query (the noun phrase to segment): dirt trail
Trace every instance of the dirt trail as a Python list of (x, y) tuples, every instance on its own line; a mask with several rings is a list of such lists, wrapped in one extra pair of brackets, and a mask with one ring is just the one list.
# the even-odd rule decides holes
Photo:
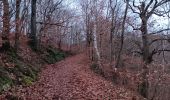
[(114, 86), (111, 82), (107, 81), (103, 78), (91, 71), (88, 65), (88, 61), (83, 53), (75, 56), (67, 58), (66, 59), (62, 61), (52, 65), (48, 65), (40, 74), (39, 81), (37, 82), (32, 86), (28, 87), (28, 88), (23, 90), (22, 93), (19, 93), (24, 99), (29, 100), (132, 100), (133, 94), (127, 90), (123, 88), (118, 87)]

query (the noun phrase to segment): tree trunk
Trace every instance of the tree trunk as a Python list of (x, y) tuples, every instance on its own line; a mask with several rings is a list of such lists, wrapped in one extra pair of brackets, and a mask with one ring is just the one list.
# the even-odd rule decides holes
[(95, 51), (96, 60), (100, 70), (101, 69), (102, 69), (101, 61), (100, 52), (98, 47), (97, 38), (97, 29), (98, 17), (98, 13), (97, 4), (97, 0), (95, 0), (93, 1), (94, 5), (94, 17), (93, 15), (94, 19), (94, 29), (92, 33), (93, 33), (93, 44)]
[(93, 46), (91, 46), (92, 44), (92, 38), (90, 24), (90, 20), (89, 15), (86, 15), (86, 46), (89, 57), (93, 62), (93, 55), (91, 47)]
[(3, 0), (3, 24), (2, 39), (2, 50), (4, 51), (8, 51), (6, 50), (10, 49), (9, 32), (10, 32), (10, 20), (9, 16), (10, 14), (9, 9), (9, 5), (8, 0)]
[(147, 18), (146, 20), (142, 20), (142, 30), (141, 28), (142, 34), (143, 48), (143, 60), (145, 64), (148, 64), (150, 62), (149, 59), (149, 54), (150, 56), (149, 49), (148, 39), (147, 34), (148, 36), (147, 29)]
[(97, 26), (95, 22), (94, 26), (94, 30), (93, 34), (94, 40), (94, 47), (97, 59), (97, 64), (98, 64), (100, 69), (102, 69), (101, 66), (102, 68), (101, 64), (100, 59), (101, 61), (100, 57), (100, 53), (98, 48), (97, 39)]
[(140, 85), (139, 90), (140, 93), (143, 97), (148, 98), (148, 94), (149, 84), (147, 76), (149, 72), (149, 70), (147, 66), (151, 61), (150, 60), (150, 54), (149, 49), (148, 38), (147, 34), (148, 36), (147, 24), (148, 18), (143, 15), (143, 16), (141, 15), (142, 22), (141, 29), (142, 35), (143, 49), (142, 54), (143, 52), (143, 62), (144, 62), (142, 75), (143, 81)]
[(31, 30), (30, 39), (31, 37), (30, 45), (31, 45), (33, 49), (37, 50), (38, 49), (37, 46), (38, 48), (37, 43), (36, 29), (36, 1), (38, 0), (32, 0), (31, 11), (32, 9), (31, 16)]
[(118, 52), (118, 58), (117, 56), (116, 66), (114, 67), (118, 68), (120, 66), (120, 62), (123, 48), (124, 41), (124, 37), (125, 25), (127, 15), (129, 3), (129, 0), (126, 0), (126, 6), (124, 15), (122, 25), (121, 39), (120, 50)]
[(15, 21), (16, 27), (15, 32), (16, 30), (15, 37), (15, 50), (18, 51), (19, 45), (19, 41), (20, 33), (19, 29), (20, 21), (18, 20), (20, 20), (19, 16), (20, 12), (20, 6), (21, 0), (16, 0), (16, 14), (15, 19), (16, 23)]
[(58, 43), (58, 49), (61, 50), (62, 50), (61, 46), (62, 40), (61, 42), (61, 38), (60, 36)]
[(112, 10), (112, 20), (111, 25), (110, 38), (110, 65), (113, 66), (111, 65), (113, 58), (113, 33), (115, 29), (114, 20), (114, 13), (113, 15), (114, 12)]

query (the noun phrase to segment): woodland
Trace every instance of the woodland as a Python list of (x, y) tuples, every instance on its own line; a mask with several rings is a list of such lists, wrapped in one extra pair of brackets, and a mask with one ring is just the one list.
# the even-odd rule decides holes
[(170, 100), (170, 0), (0, 0), (0, 100)]

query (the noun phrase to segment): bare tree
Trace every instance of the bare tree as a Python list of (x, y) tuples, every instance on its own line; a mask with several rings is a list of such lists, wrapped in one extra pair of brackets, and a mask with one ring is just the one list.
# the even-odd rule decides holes
[(0, 1), (0, 32), (2, 32), (2, 1)]
[(140, 49), (139, 54), (141, 54), (143, 58), (143, 60), (145, 64), (143, 67), (143, 83), (141, 84), (140, 93), (146, 98), (148, 98), (148, 82), (147, 78), (148, 72), (149, 71), (147, 65), (151, 63), (153, 60), (153, 55), (154, 55), (163, 51), (170, 51), (165, 49), (164, 50), (157, 48), (153, 48), (155, 49), (151, 50), (151, 45), (155, 42), (163, 40), (168, 40), (163, 38), (157, 39), (155, 39), (150, 41), (149, 38), (151, 35), (163, 32), (164, 31), (168, 30), (170, 29), (165, 29), (150, 33), (148, 31), (148, 23), (149, 17), (150, 19), (152, 15), (162, 16), (170, 12), (170, 11), (168, 8), (166, 11), (162, 11), (158, 8), (160, 7), (169, 2), (170, 2), (169, 0), (151, 0), (148, 2), (145, 0), (141, 1), (138, 6), (137, 4), (136, 6), (135, 0), (133, 0), (132, 4), (129, 6), (133, 12), (139, 16), (141, 20), (141, 26), (138, 28), (134, 28), (134, 30), (139, 30), (141, 31), (142, 39), (142, 44), (139, 44)]
[(20, 33), (25, 33), (23, 34), (29, 33), (30, 28), (29, 30), (30, 22), (29, 9), (31, 2), (30, 4), (31, 0), (23, 0), (25, 1), (21, 1), (23, 2), (19, 5), (22, 6), (22, 9), (20, 9), (21, 14), (20, 17), (21, 15), (20, 20), (19, 23), (20, 21)]
[(20, 20), (20, 16), (19, 18), (20, 12), (20, 6), (21, 0), (16, 0), (16, 14), (15, 19), (16, 23), (15, 21), (16, 26), (15, 31), (16, 31), (15, 36), (15, 50), (18, 51), (19, 45), (19, 38), (20, 34), (19, 36), (20, 32), (19, 30)]
[[(36, 23), (37, 23), (38, 26), (39, 24), (38, 30), (39, 28), (38, 37), (38, 44), (40, 47), (41, 41), (42, 36), (46, 35), (49, 39), (47, 39), (51, 41), (60, 40), (56, 43), (58, 43), (60, 48), (61, 44), (61, 41), (64, 36), (63, 33), (65, 34), (65, 32), (68, 28), (68, 24), (71, 18), (72, 18), (72, 14), (71, 12), (73, 11), (70, 11), (64, 8), (62, 2), (63, 4), (63, 0), (59, 0), (56, 2), (55, 2), (52, 0), (41, 0), (38, 2), (38, 6), (40, 9), (39, 8), (37, 12), (38, 14), (38, 19)], [(52, 33), (48, 31), (55, 29), (57, 29), (54, 31), (57, 31)], [(58, 38), (62, 37), (61, 38), (61, 39)], [(64, 32), (61, 32), (62, 31)]]
[(111, 25), (110, 38), (110, 64), (112, 62), (113, 58), (113, 35), (115, 31), (116, 26), (115, 17), (115, 12), (117, 5), (117, 0), (116, 1), (114, 7), (113, 6), (112, 2), (113, 4), (112, 0), (109, 0), (109, 4), (111, 9)]
[(122, 8), (121, 10), (123, 2), (120, 0), (109, 0), (110, 19), (109, 22), (111, 23), (110, 26), (110, 37), (109, 35), (110, 39), (109, 38), (110, 42), (109, 40), (110, 48), (109, 46), (110, 50), (110, 63), (112, 67), (112, 68), (116, 68), (115, 67), (117, 64), (112, 65), (111, 62), (113, 62), (114, 59), (115, 61), (119, 59), (116, 58), (120, 58), (118, 56), (119, 54), (121, 42), (119, 44), (119, 41), (121, 41), (121, 34), (122, 29), (121, 29), (123, 24), (122, 23), (123, 20), (122, 15), (122, 14), (126, 13), (123, 10)]
[(84, 15), (84, 19), (83, 17), (85, 25), (84, 28), (85, 26), (86, 40), (86, 46), (88, 50), (89, 58), (91, 58), (92, 61), (94, 57), (93, 56), (93, 49), (90, 48), (93, 46), (93, 42), (92, 44), (93, 41), (92, 36), (93, 38), (92, 33), (92, 29), (93, 31), (92, 26), (92, 22), (91, 24), (92, 20), (92, 17), (91, 4), (92, 1), (90, 0), (82, 0), (80, 3), (83, 15)]
[(122, 30), (121, 35), (121, 39), (120, 48), (118, 52), (118, 58), (117, 56), (116, 67), (115, 65), (116, 69), (118, 67), (120, 67), (121, 54), (123, 49), (124, 39), (125, 28), (125, 24), (127, 16), (128, 8), (129, 4), (129, 0), (126, 0), (126, 6), (124, 15), (121, 29)]
[[(165, 40), (169, 40), (164, 38), (156, 39), (149, 41), (149, 36), (154, 35), (168, 30), (170, 29), (161, 29), (161, 30), (150, 33), (148, 31), (148, 22), (149, 18), (153, 15), (162, 16), (169, 12), (168, 8), (167, 11), (159, 11), (158, 8), (163, 5), (169, 2), (170, 2), (169, 0), (164, 0), (160, 1), (156, 0), (151, 0), (149, 3), (145, 2), (141, 2), (139, 6), (135, 5), (135, 0), (133, 2), (133, 8), (131, 4), (130, 7), (133, 12), (134, 13), (139, 15), (141, 20), (141, 26), (138, 28), (134, 28), (134, 30), (140, 30), (142, 34), (142, 42), (143, 44), (139, 46), (142, 47), (142, 51), (141, 49), (140, 54), (142, 54), (143, 58), (143, 61), (147, 64), (151, 63), (153, 60), (153, 55), (163, 51), (164, 50), (158, 49), (153, 49), (152, 51), (149, 49), (152, 44), (158, 41)], [(164, 51), (168, 51), (170, 50), (166, 50)]]
[(37, 30), (36, 23), (36, 4), (37, 0), (32, 0), (31, 7), (31, 32), (30, 36), (31, 40), (30, 43), (35, 50), (39, 49), (37, 47), (37, 35), (36, 31), (37, 33), (36, 28)]
[(97, 4), (97, 0), (92, 1), (94, 2), (94, 16), (93, 14), (94, 20), (94, 33), (93, 31), (94, 45), (95, 51), (97, 58), (97, 64), (98, 64), (100, 69), (102, 69), (101, 61), (100, 54), (98, 47), (97, 38), (97, 28), (98, 16), (97, 11), (98, 13)]

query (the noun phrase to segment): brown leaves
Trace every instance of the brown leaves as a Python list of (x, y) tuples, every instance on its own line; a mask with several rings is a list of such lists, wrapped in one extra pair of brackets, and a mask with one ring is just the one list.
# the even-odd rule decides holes
[(26, 88), (18, 89), (16, 93), (21, 96), (25, 99), (38, 100), (101, 100), (105, 99), (110, 100), (131, 100), (134, 95), (133, 93), (128, 90), (124, 88), (119, 86), (115, 86), (110, 82), (92, 72), (88, 64), (83, 62), (88, 62), (85, 56), (85, 55), (82, 54), (71, 57), (70, 57), (65, 60), (52, 65), (48, 65), (41, 73), (39, 79), (39, 81), (37, 82), (32, 86)]

